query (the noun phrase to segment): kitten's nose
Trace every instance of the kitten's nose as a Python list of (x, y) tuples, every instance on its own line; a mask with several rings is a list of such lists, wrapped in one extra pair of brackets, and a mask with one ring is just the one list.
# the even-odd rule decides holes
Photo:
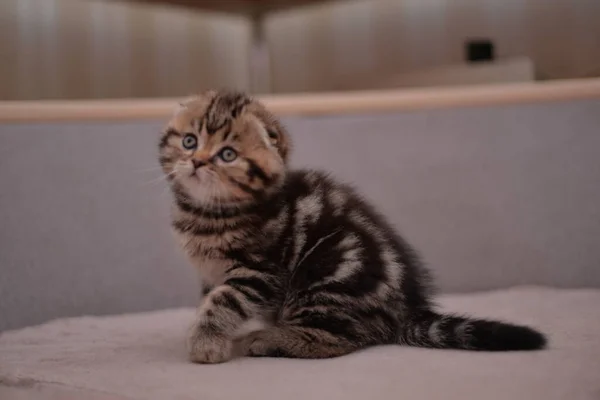
[(195, 169), (197, 169), (205, 165), (206, 165), (206, 163), (200, 160), (196, 159), (192, 159), (192, 163)]

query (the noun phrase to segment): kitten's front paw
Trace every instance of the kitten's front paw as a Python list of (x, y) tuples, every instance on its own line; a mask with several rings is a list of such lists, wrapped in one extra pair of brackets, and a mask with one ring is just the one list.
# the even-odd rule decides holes
[(243, 338), (237, 340), (235, 343), (236, 352), (241, 356), (263, 356), (267, 348), (267, 344), (262, 338), (260, 332), (255, 332)]
[(225, 362), (229, 360), (233, 357), (233, 345), (232, 341), (221, 336), (209, 335), (204, 334), (200, 331), (196, 331), (188, 340), (188, 352), (190, 361), (197, 363), (212, 364)]

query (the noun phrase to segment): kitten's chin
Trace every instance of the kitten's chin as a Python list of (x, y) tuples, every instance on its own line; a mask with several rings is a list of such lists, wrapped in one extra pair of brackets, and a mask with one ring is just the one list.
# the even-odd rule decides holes
[(217, 189), (213, 187), (204, 179), (204, 180), (196, 175), (188, 176), (178, 179), (178, 183), (184, 190), (187, 195), (191, 200), (199, 205), (211, 204), (219, 200), (216, 196), (218, 196)]

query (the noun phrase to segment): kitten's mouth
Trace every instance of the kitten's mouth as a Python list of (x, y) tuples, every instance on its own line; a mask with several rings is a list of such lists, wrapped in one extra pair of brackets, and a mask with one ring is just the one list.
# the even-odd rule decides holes
[(196, 174), (196, 170), (194, 170), (189, 176), (189, 178), (191, 178), (199, 182), (200, 181), (200, 177)]

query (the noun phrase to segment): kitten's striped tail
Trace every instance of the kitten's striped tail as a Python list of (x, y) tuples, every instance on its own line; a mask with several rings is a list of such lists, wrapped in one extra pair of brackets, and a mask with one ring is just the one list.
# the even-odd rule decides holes
[(403, 329), (399, 339), (400, 343), (416, 346), (425, 347), (473, 350), (494, 351), (527, 350), (535, 350), (544, 348), (546, 344), (546, 339), (544, 335), (528, 327), (515, 325), (496, 321), (473, 319), (450, 315), (443, 315), (432, 312), (426, 312), (415, 319)]

